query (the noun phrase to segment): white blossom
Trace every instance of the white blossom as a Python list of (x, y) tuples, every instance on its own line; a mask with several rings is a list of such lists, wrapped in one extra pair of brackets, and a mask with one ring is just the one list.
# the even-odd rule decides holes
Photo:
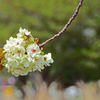
[(17, 35), (18, 38), (22, 38), (26, 35), (27, 36), (31, 36), (32, 38), (31, 32), (27, 32), (29, 31), (25, 29), (22, 29), (20, 26), (19, 33)]
[(44, 63), (45, 65), (44, 56), (40, 55), (35, 55), (34, 59), (34, 63), (36, 67), (40, 72), (42, 68), (43, 70), (44, 68)]
[(41, 50), (40, 50), (38, 45), (35, 43), (28, 45), (27, 49), (26, 47), (27, 53), (28, 55), (33, 57), (37, 54), (40, 54), (41, 52)]
[(40, 70), (44, 69), (44, 66), (49, 66), (51, 65), (49, 64), (54, 62), (52, 58), (51, 57), (51, 53), (49, 53), (45, 55), (42, 52), (39, 47), (35, 38), (34, 40), (31, 34), (32, 33), (27, 31), (29, 30), (23, 29), (20, 27), (19, 32), (17, 35), (17, 38), (10, 37), (8, 41), (7, 39), (5, 46), (4, 44), (4, 51), (2, 51), (6, 53), (4, 57), (5, 61), (4, 59), (3, 66), (5, 66), (8, 70), (9, 73), (10, 71), (13, 75), (17, 76), (22, 75), (27, 75), (29, 71), (30, 72), (37, 70), (42, 71)]
[(45, 60), (45, 65), (47, 66), (51, 66), (50, 65), (49, 63), (53, 63), (54, 62), (52, 58), (51, 57), (51, 53), (46, 54), (44, 55), (46, 62)]

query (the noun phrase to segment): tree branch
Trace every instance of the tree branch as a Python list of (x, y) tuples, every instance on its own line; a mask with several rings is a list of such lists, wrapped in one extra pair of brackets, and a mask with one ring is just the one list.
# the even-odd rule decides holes
[(63, 33), (65, 32), (68, 27), (78, 14), (80, 7), (82, 6), (83, 0), (80, 0), (80, 1), (74, 13), (71, 18), (70, 18), (68, 22), (60, 32), (57, 32), (59, 33), (55, 35), (41, 44), (39, 44), (40, 49), (42, 47), (52, 40), (53, 40), (57, 37), (58, 37)]

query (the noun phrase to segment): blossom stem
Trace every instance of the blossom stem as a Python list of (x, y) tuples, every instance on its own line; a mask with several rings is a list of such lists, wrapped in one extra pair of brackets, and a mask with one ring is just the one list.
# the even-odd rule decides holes
[(62, 30), (52, 37), (47, 40), (41, 44), (39, 44), (40, 49), (42, 47), (52, 40), (53, 40), (57, 37), (58, 37), (63, 33), (65, 32), (68, 27), (78, 14), (80, 7), (82, 6), (83, 0), (80, 0), (80, 1), (74, 13), (70, 19), (69, 19), (68, 23), (64, 26)]

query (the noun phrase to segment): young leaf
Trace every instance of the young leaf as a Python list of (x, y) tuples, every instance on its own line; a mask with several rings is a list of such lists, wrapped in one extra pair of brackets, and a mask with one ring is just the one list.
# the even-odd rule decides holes
[(2, 72), (4, 68), (5, 68), (2, 64), (4, 60), (4, 57), (5, 53), (3, 53), (3, 50), (5, 49), (1, 48), (0, 49), (0, 74)]

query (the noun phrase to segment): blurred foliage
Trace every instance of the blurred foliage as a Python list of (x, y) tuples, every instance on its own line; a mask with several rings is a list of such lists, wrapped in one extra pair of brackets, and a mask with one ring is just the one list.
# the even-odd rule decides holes
[[(43, 70), (41, 74), (42, 74), (44, 80), (45, 80), (49, 85), (52, 81), (57, 80), (62, 83), (66, 86), (73, 84), (75, 82), (80, 79), (83, 79), (84, 81), (97, 80), (100, 78), (100, 8), (100, 4), (99, 0), (95, 0), (95, 2), (90, 0), (85, 0), (82, 7), (81, 8), (79, 13), (75, 20), (69, 27), (64, 34), (57, 38), (51, 42), (44, 46), (44, 50), (47, 54), (47, 52), (51, 52), (54, 60), (55, 61), (52, 65), (51, 67), (48, 67)], [(73, 14), (78, 4), (79, 0), (44, 0), (40, 1), (36, 0), (0, 0), (0, 45), (2, 48), (8, 38), (11, 36), (15, 37), (18, 32), (19, 27), (25, 28), (32, 32), (32, 36), (40, 38), (40, 43), (41, 43), (47, 39), (58, 33), (64, 26), (68, 21), (69, 19)]]

